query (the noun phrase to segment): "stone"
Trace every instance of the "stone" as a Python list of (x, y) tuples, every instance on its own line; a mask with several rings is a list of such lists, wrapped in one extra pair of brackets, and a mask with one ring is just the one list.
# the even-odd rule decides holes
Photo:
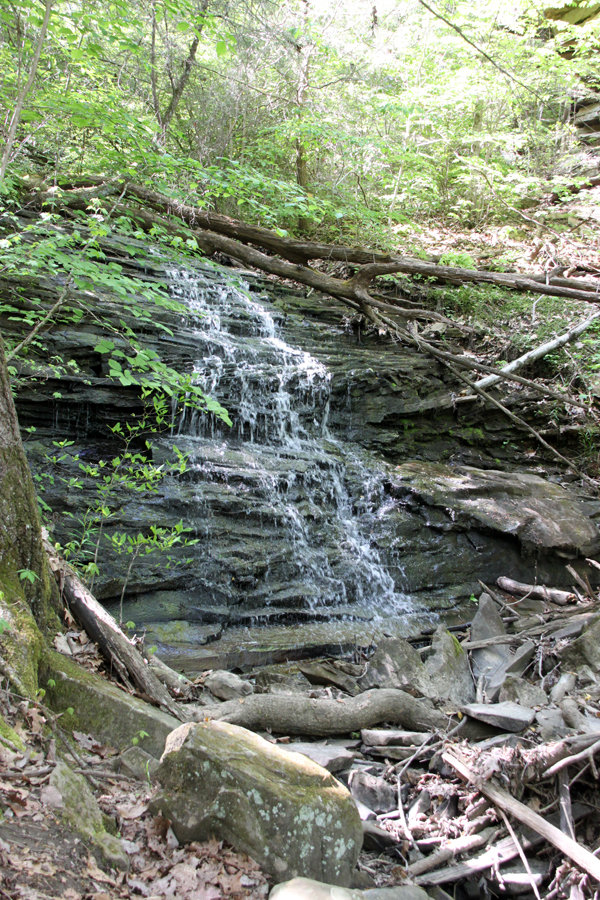
[(288, 752), (245, 729), (227, 723), (213, 722), (182, 725), (169, 735), (157, 774), (161, 789), (149, 804), (150, 810), (171, 819), (173, 832), (180, 842), (203, 841), (213, 835), (252, 857), (276, 883), (297, 876), (313, 878), (344, 887), (348, 885), (362, 844), (362, 829), (359, 815), (350, 794), (331, 774), (304, 756)]
[(123, 773), (146, 783), (153, 781), (156, 771), (159, 766), (159, 761), (141, 748), (137, 746), (134, 746), (123, 752), (120, 758), (120, 768)]
[(418, 652), (406, 641), (401, 638), (389, 638), (381, 641), (370, 661), (365, 675), (357, 681), (362, 691), (376, 687), (380, 688), (415, 689), (421, 694), (427, 697), (434, 696), (434, 690), (427, 670)]
[(252, 684), (244, 680), (234, 673), (223, 670), (218, 670), (210, 674), (204, 681), (204, 687), (208, 689), (215, 697), (225, 701), (247, 696), (253, 693), (254, 689)]
[(304, 878), (296, 878), (290, 881), (275, 886), (269, 896), (269, 900), (429, 900), (427, 892), (421, 888), (414, 885), (404, 885), (387, 888), (373, 888), (365, 890), (351, 889), (345, 889)]
[(561, 655), (562, 667), (576, 673), (583, 665), (587, 665), (595, 673), (600, 673), (600, 616), (597, 616), (593, 622), (583, 631), (582, 635), (566, 646)]
[(324, 662), (298, 662), (298, 670), (304, 675), (311, 684), (324, 685), (331, 685), (353, 696), (358, 693), (358, 687), (356, 679), (344, 673), (331, 664)]
[(433, 652), (426, 661), (425, 667), (433, 687), (434, 696), (438, 699), (448, 701), (452, 704), (460, 706), (475, 700), (475, 690), (467, 654), (458, 641), (444, 626), (440, 625), (434, 633), (432, 642)]
[(568, 672), (563, 672), (558, 681), (553, 687), (550, 693), (550, 699), (552, 703), (559, 704), (565, 697), (569, 693), (576, 687), (577, 677), (574, 673)]
[(376, 813), (365, 805), (361, 801), (354, 797), (353, 798), (360, 816), (362, 822), (369, 821), (376, 818)]
[(397, 808), (397, 793), (391, 785), (383, 778), (356, 770), (351, 770), (348, 781), (350, 792), (354, 798), (376, 813), (385, 813)]
[(567, 697), (560, 702), (560, 707), (565, 723), (573, 730), (591, 734), (600, 732), (600, 719), (582, 714), (576, 701), (571, 698)]
[(550, 873), (550, 864), (546, 861), (529, 857), (528, 861), (529, 873), (521, 860), (517, 862), (501, 867), (499, 882), (502, 886), (502, 891), (506, 891), (507, 894), (517, 896), (531, 893), (532, 879), (538, 889)]
[[(483, 593), (480, 598), (478, 608), (472, 621), (470, 638), (472, 642), (492, 639), (505, 636), (505, 625), (499, 614), (497, 606), (489, 594)], [(500, 643), (489, 647), (472, 650), (473, 670), (476, 679), (482, 676), (489, 677), (498, 671), (510, 658), (510, 653), (508, 645)]]
[(407, 817), (407, 822), (410, 830), (414, 829), (420, 820), (420, 816), (425, 814), (431, 807), (431, 796), (427, 790), (421, 790), (417, 798), (411, 806), (410, 806)]
[(287, 882), (276, 885), (269, 895), (269, 900), (363, 900), (364, 894), (362, 890), (343, 888), (302, 877), (298, 877)]
[(421, 732), (417, 732), (389, 729), (363, 729), (361, 732), (362, 743), (369, 747), (374, 746), (418, 746), (424, 743), (432, 737), (432, 733)]
[(106, 866), (127, 871), (129, 866), (126, 854), (119, 840), (105, 831), (101, 810), (84, 777), (74, 772), (63, 762), (59, 760), (51, 774), (46, 795), (47, 803), (65, 822), (85, 840), (90, 842), (95, 853)]
[(325, 769), (332, 773), (340, 772), (350, 767), (356, 756), (356, 754), (341, 747), (334, 747), (326, 745), (296, 742), (289, 744), (279, 744), (280, 748), (285, 751), (303, 754)]
[(507, 701), (520, 704), (525, 707), (542, 707), (548, 705), (548, 697), (546, 693), (539, 685), (530, 683), (525, 679), (518, 676), (508, 675), (503, 684), (499, 694), (499, 701), (503, 702)]
[(536, 715), (535, 710), (520, 706), (511, 702), (493, 704), (468, 704), (463, 708), (463, 712), (471, 717), (487, 723), (504, 731), (513, 732), (519, 732), (531, 725)]
[(427, 892), (423, 889), (415, 885), (401, 885), (388, 888), (378, 888), (367, 890), (363, 893), (364, 900), (429, 900)]
[(484, 693), (489, 702), (493, 702), (497, 700), (502, 687), (506, 679), (510, 675), (515, 675), (520, 676), (528, 667), (535, 652), (535, 644), (531, 641), (527, 641), (518, 647), (514, 655), (509, 652), (503, 663), (493, 672), (484, 677), (483, 685)]
[(398, 845), (399, 841), (394, 835), (380, 826), (377, 822), (370, 820), (363, 820), (362, 824), (363, 830), (363, 850), (381, 852)]
[(544, 709), (536, 713), (536, 722), (540, 729), (540, 735), (544, 742), (559, 740), (568, 735), (573, 733), (573, 729), (566, 724), (561, 711), (557, 709)]
[(181, 722), (151, 705), (120, 690), (104, 678), (79, 666), (73, 660), (49, 649), (45, 654), (44, 667), (45, 679), (43, 683), (46, 690), (45, 701), (55, 712), (64, 713), (70, 708), (74, 712), (68, 716), (69, 728), (90, 734), (99, 741), (122, 751), (132, 746), (132, 740), (137, 737), (144, 750), (158, 759), (164, 750), (166, 738)]

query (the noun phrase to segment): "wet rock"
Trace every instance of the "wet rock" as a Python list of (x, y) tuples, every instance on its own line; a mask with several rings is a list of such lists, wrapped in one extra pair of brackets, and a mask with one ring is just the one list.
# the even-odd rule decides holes
[(215, 697), (225, 701), (247, 696), (253, 693), (254, 689), (252, 684), (242, 679), (234, 673), (223, 670), (214, 672), (205, 679), (204, 685)]
[(404, 497), (410, 495), (414, 501), (415, 494), (431, 506), (452, 511), (452, 521), (467, 528), (478, 527), (516, 536), (525, 552), (556, 551), (567, 557), (591, 556), (600, 550), (600, 531), (593, 518), (594, 502), (536, 475), (476, 469), (464, 466), (450, 467), (412, 461), (397, 468), (394, 481), (395, 495)]
[(439, 626), (433, 637), (433, 654), (427, 659), (425, 666), (433, 688), (433, 696), (441, 700), (447, 700), (451, 703), (459, 706), (470, 702), (475, 699), (475, 690), (467, 654), (458, 641), (444, 626)]
[(289, 744), (281, 744), (279, 745), (282, 750), (301, 754), (306, 756), (318, 765), (332, 773), (336, 773), (349, 768), (354, 760), (356, 755), (350, 751), (340, 747), (335, 747), (318, 744), (296, 742)]
[(367, 671), (363, 677), (358, 680), (361, 690), (365, 691), (374, 687), (385, 688), (414, 689), (424, 696), (429, 697), (433, 696), (435, 692), (427, 670), (418, 652), (406, 641), (401, 638), (390, 638), (381, 641), (369, 663)]
[(243, 728), (220, 722), (182, 725), (169, 736), (157, 775), (162, 788), (151, 802), (150, 809), (157, 815), (160, 811), (171, 820), (174, 833), (181, 842), (206, 840), (212, 835), (230, 842), (236, 849), (248, 853), (277, 882), (299, 875), (316, 878), (342, 886), (349, 884), (362, 842), (362, 828), (356, 807), (348, 791), (327, 772), (304, 756), (288, 753)]
[(105, 831), (101, 810), (84, 777), (74, 772), (64, 763), (59, 761), (51, 774), (46, 794), (42, 793), (42, 803), (47, 798), (47, 804), (75, 831), (83, 838), (91, 843), (93, 849), (107, 867), (125, 870), (129, 869), (129, 862), (120, 841)]
[(348, 780), (349, 788), (353, 797), (377, 813), (385, 813), (397, 808), (397, 793), (391, 785), (382, 778), (352, 769)]
[(532, 723), (536, 715), (535, 710), (522, 707), (515, 703), (508, 702), (493, 704), (469, 704), (462, 709), (467, 715), (505, 731), (512, 732), (521, 732)]
[(566, 724), (561, 711), (557, 709), (547, 709), (539, 711), (536, 715), (536, 721), (540, 729), (540, 734), (544, 742), (550, 741), (559, 740), (569, 734), (573, 734), (573, 729)]
[(548, 701), (548, 697), (545, 691), (538, 685), (533, 684), (520, 677), (509, 675), (505, 680), (499, 694), (499, 701), (503, 702), (507, 701), (520, 704), (525, 707), (542, 707), (547, 705)]

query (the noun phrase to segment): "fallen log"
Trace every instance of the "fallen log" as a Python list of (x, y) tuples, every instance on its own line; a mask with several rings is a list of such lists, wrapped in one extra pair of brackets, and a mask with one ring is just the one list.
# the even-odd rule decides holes
[(464, 836), (448, 841), (446, 845), (438, 851), (410, 865), (407, 870), (407, 875), (412, 879), (438, 868), (445, 863), (454, 859), (457, 855), (474, 850), (486, 845), (499, 832), (497, 827), (491, 826), (476, 834)]
[(532, 596), (561, 605), (565, 605), (572, 602), (576, 602), (577, 598), (573, 593), (557, 589), (548, 588), (544, 585), (529, 585), (518, 582), (506, 577), (501, 576), (497, 579), (497, 583), (500, 588), (508, 593), (524, 596)]
[(63, 597), (71, 613), (120, 676), (126, 685), (133, 684), (142, 695), (157, 704), (180, 721), (188, 721), (182, 708), (175, 703), (166, 689), (135, 647), (120, 629), (116, 621), (93, 596), (76, 574), (58, 554), (48, 540), (44, 538), (44, 546), (48, 556), (50, 566), (57, 579)]
[[(550, 352), (564, 345), (579, 336), (591, 326), (600, 316), (600, 312), (596, 312), (573, 328), (559, 336), (537, 347), (500, 369), (498, 375), (490, 375), (476, 382), (476, 387), (485, 388), (497, 383), (502, 379), (502, 375), (510, 374), (530, 363), (546, 355)], [(595, 300), (600, 303), (600, 296)]]
[(357, 696), (341, 700), (315, 699), (300, 695), (266, 694), (250, 696), (203, 709), (201, 716), (228, 722), (255, 731), (269, 729), (278, 734), (303, 735), (321, 737), (357, 732), (384, 722), (391, 723), (413, 731), (446, 731), (449, 725), (454, 724), (450, 718), (403, 691), (394, 689), (370, 690)]
[(474, 770), (470, 769), (466, 764), (451, 753), (447, 751), (442, 754), (443, 760), (457, 771), (464, 778), (474, 784), (480, 792), (503, 811), (510, 814), (523, 824), (534, 831), (571, 859), (578, 866), (600, 882), (600, 861), (587, 849), (566, 835), (529, 807), (514, 798), (505, 790), (489, 782), (483, 781)]
[[(283, 237), (270, 229), (250, 225), (204, 209), (188, 206), (175, 199), (154, 192), (140, 185), (122, 179), (97, 184), (92, 191), (39, 192), (25, 197), (25, 202), (86, 210), (91, 198), (101, 196), (106, 198), (116, 194), (130, 197), (164, 217), (175, 216), (187, 224), (198, 238), (201, 248), (209, 245), (247, 264), (285, 278), (290, 278), (336, 296), (360, 302), (355, 289), (351, 294), (340, 292), (340, 286), (355, 288), (364, 287), (379, 275), (398, 273), (437, 279), (450, 284), (486, 283), (511, 289), (595, 303), (598, 299), (594, 293), (537, 281), (527, 274), (498, 273), (440, 265), (427, 261), (366, 250)], [(311, 260), (329, 260), (361, 266), (354, 276), (344, 281), (316, 271), (307, 265)], [(279, 257), (280, 271), (269, 268), (265, 261), (274, 257), (259, 254), (264, 258), (260, 263), (249, 245), (261, 248)], [(150, 215), (147, 211), (119, 204), (115, 214), (148, 219)], [(317, 279), (337, 284), (338, 292), (314, 283)], [(173, 222), (163, 218), (167, 225), (173, 226)]]

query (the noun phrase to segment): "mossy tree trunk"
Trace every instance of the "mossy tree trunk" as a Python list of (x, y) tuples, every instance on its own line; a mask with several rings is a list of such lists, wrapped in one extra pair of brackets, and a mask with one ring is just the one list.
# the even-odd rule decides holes
[[(16, 615), (18, 607), (27, 618), (30, 611), (42, 633), (51, 632), (58, 624), (57, 613), (61, 605), (56, 582), (50, 570), (42, 539), (40, 515), (34, 485), (21, 438), (11, 388), (2, 339), (0, 334), (0, 586), (2, 605), (8, 605)], [(18, 628), (25, 627), (22, 617), (17, 615)], [(25, 601), (28, 609), (22, 609)]]

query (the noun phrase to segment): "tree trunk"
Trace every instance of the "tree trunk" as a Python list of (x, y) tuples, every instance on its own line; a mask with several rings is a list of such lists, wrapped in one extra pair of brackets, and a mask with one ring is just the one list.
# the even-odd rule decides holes
[[(38, 625), (43, 631), (58, 625), (56, 614), (61, 607), (57, 587), (50, 571), (42, 541), (41, 524), (36, 493), (20, 435), (6, 363), (3, 343), (0, 335), (0, 588), (8, 602), (25, 597)], [(33, 573), (29, 576), (23, 577), (24, 572)]]

